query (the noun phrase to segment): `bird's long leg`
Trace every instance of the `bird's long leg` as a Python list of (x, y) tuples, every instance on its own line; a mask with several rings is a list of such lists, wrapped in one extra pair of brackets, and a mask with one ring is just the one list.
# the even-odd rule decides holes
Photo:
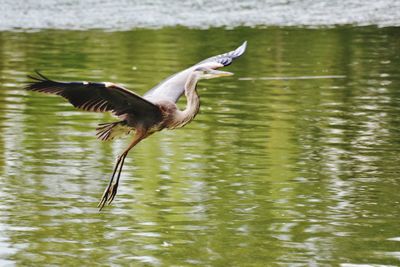
[(114, 185), (114, 180), (115, 174), (116, 174), (118, 169), (122, 170), (122, 165), (121, 163), (124, 155), (122, 153), (122, 155), (118, 157), (112, 174), (108, 185), (105, 190), (102, 196), (101, 200), (98, 205), (100, 211), (102, 209), (108, 200), (110, 196), (109, 196), (111, 191), (112, 193)]
[(119, 169), (117, 175), (115, 182), (116, 183), (113, 183), (111, 190), (112, 191), (110, 196), (109, 197), (107, 202), (109, 206), (111, 203), (114, 199), (116, 195), (118, 186), (119, 184), (119, 180), (121, 175), (122, 167), (124, 163), (126, 157), (128, 153), (129, 152), (124, 152), (122, 155), (122, 156)]
[(137, 144), (143, 139), (148, 136), (145, 132), (137, 130), (134, 138), (128, 147), (118, 158), (112, 174), (108, 185), (104, 192), (102, 197), (98, 205), (100, 211), (104, 207), (106, 203), (111, 204), (117, 192), (119, 181), (121, 174), (123, 165), (126, 157), (129, 151)]

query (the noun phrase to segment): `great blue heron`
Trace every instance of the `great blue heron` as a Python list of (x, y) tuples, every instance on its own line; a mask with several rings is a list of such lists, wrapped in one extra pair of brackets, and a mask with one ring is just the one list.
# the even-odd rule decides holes
[[(222, 67), (230, 65), (234, 59), (242, 55), (245, 51), (248, 42), (244, 42), (241, 46), (231, 52), (211, 57), (169, 77), (150, 90), (142, 97), (117, 84), (106, 82), (99, 83), (91, 82), (62, 82), (49, 79), (38, 72), (36, 77), (28, 76), (32, 81), (25, 87), (28, 90), (59, 95), (65, 98), (75, 107), (86, 111), (101, 112), (111, 111), (121, 121), (99, 124), (96, 135), (101, 140), (111, 140), (115, 137), (135, 131), (133, 139), (127, 148), (118, 157), (109, 182), (98, 205), (100, 211), (106, 203), (111, 204), (116, 194), (124, 161), (129, 151), (142, 140), (154, 133), (163, 129), (173, 129), (182, 127), (192, 121), (199, 111), (200, 103), (196, 88), (197, 82), (201, 79), (209, 79), (233, 75), (233, 73), (215, 70)], [(179, 110), (176, 103), (184, 92), (187, 99), (187, 106), (183, 111)]]

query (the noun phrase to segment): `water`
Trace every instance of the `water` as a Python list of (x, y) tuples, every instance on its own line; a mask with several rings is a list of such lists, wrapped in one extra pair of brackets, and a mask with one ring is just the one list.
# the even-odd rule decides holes
[[(118, 32), (45, 30), (33, 33), (0, 32), (0, 266), (80, 266), (318, 266), (400, 266), (400, 156), (400, 83), (399, 28), (343, 27), (327, 29), (275, 28), (246, 28), (197, 30), (177, 27), (158, 30), (135, 30)], [(234, 72), (236, 76), (200, 82), (199, 89), (202, 103), (201, 112), (192, 123), (183, 129), (158, 133), (141, 143), (127, 158), (118, 195), (113, 204), (99, 213), (96, 206), (105, 187), (115, 159), (130, 139), (103, 144), (94, 138), (97, 123), (112, 121), (112, 116), (77, 111), (61, 98), (27, 92), (21, 89), (29, 74), (38, 69), (53, 79), (120, 82), (141, 95), (165, 77), (206, 57), (235, 48), (245, 40), (249, 43), (246, 54), (225, 70)]]
[(231, 28), (239, 26), (297, 26), (302, 25), (312, 27), (342, 25), (347, 24), (364, 26), (369, 25), (377, 25), (382, 27), (393, 26), (400, 26), (400, 1), (396, 0), (303, 0), (215, 0), (211, 1), (203, 0), (169, 0), (167, 9), (164, 0), (41, 0), (2, 0), (0, 6), (0, 12), (3, 16), (0, 20), (0, 30), (70, 29), (90, 29), (125, 30), (135, 28), (157, 28), (169, 26), (185, 26), (193, 28), (199, 28), (222, 27)]

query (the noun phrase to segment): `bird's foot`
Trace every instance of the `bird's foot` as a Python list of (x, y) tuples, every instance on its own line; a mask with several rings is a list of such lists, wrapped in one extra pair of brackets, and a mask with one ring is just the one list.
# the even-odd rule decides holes
[(117, 193), (118, 185), (117, 183), (112, 183), (106, 188), (100, 201), (98, 205), (99, 211), (101, 211), (106, 204), (108, 205), (112, 204), (111, 203), (114, 199)]

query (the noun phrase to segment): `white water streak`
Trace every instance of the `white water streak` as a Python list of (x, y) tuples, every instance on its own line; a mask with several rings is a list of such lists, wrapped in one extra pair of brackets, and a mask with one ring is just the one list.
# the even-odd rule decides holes
[(299, 76), (279, 77), (246, 77), (238, 78), (238, 80), (252, 81), (259, 80), (300, 80), (319, 79), (342, 79), (347, 77), (344, 75), (325, 75), (323, 76)]

